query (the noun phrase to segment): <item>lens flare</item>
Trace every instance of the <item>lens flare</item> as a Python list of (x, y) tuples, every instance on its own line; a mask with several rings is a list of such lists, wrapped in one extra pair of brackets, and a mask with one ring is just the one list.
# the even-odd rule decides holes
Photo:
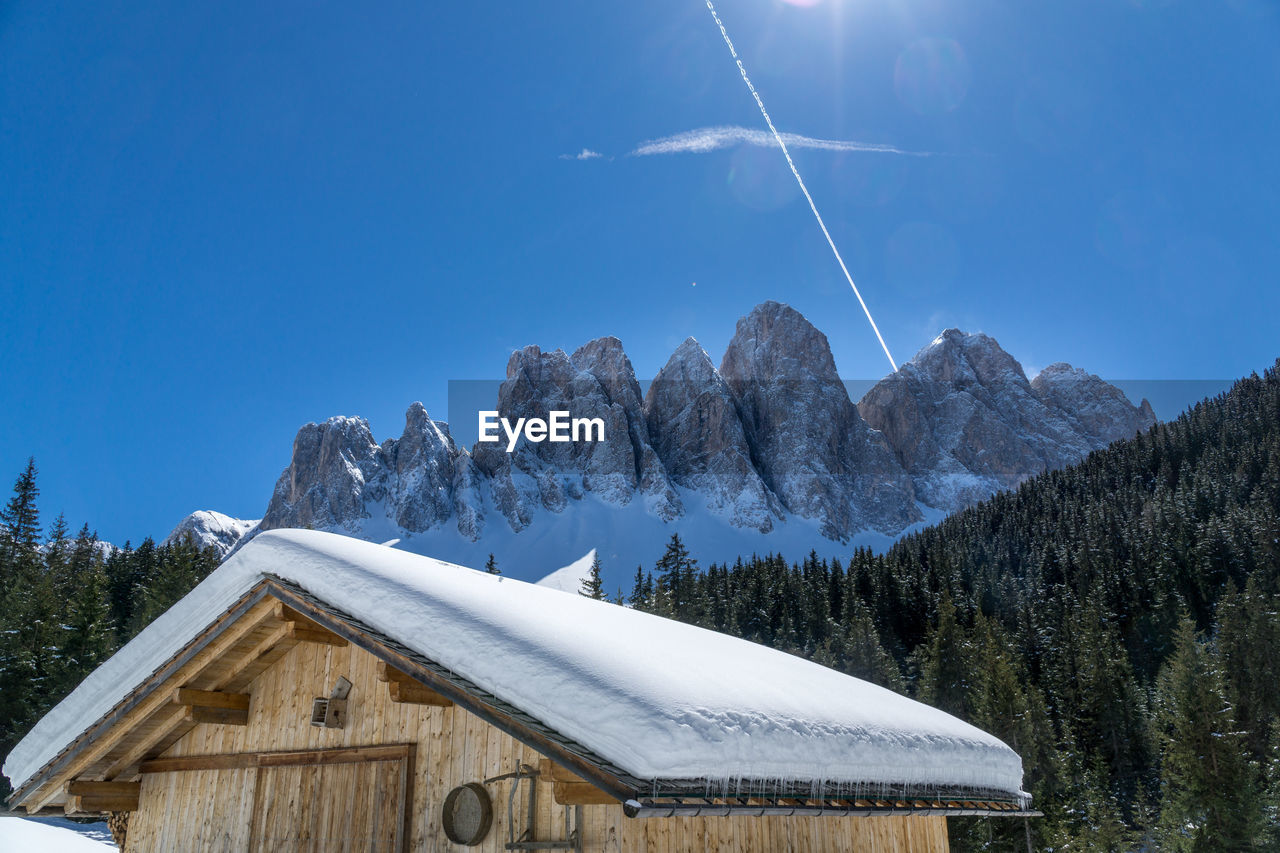
[(864, 312), (894, 372), (897, 367), (886, 343), (831, 236), (806, 185), (801, 177), (782, 136), (776, 128), (759, 94), (751, 81), (743, 64), (711, 0), (706, 0), (706, 4), (734, 60), (742, 78), (783, 155), (800, 190), (804, 196), (847, 281)]
[(961, 47), (955, 40), (944, 38), (922, 38), (912, 43), (900, 54), (895, 64), (894, 75), (895, 92), (901, 101), (911, 109), (923, 115), (939, 115), (956, 110), (965, 98), (970, 84), (970, 72), (967, 60)]

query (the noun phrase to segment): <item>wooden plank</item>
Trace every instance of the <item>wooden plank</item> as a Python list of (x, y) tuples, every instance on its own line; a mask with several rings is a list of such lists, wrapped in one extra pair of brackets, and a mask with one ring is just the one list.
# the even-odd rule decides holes
[(140, 794), (141, 782), (116, 781), (74, 780), (67, 783), (65, 790), (68, 795), (79, 796), (107, 797), (116, 796), (135, 798)]
[(185, 687), (175, 688), (172, 702), (179, 705), (194, 706), (232, 710), (248, 711), (250, 700), (249, 694), (204, 690)]
[(537, 765), (540, 779), (544, 781), (554, 781), (576, 783), (582, 783), (586, 781), (549, 758), (540, 758)]
[(166, 757), (151, 759), (141, 762), (138, 768), (139, 774), (169, 773), (185, 771), (233, 769), (256, 767), (258, 753), (228, 753), (226, 754)]
[(110, 778), (131, 777), (136, 770), (136, 765), (145, 758), (157, 756), (193, 728), (195, 724), (186, 720), (183, 707), (167, 704), (151, 716), (148, 721), (150, 731), (130, 744), (122, 744), (121, 748), (113, 752), (109, 763), (99, 762), (93, 766), (94, 774)]
[(415, 683), (408, 683), (391, 680), (388, 684), (388, 690), (391, 701), (395, 703), (423, 705), (437, 707), (449, 707), (453, 705), (452, 701), (428, 687)]
[(246, 655), (243, 665), (231, 674), (218, 688), (229, 692), (241, 692), (259, 675), (273, 665), (292, 649), (297, 643), (288, 637), (289, 629), (288, 624), (278, 624)]
[(617, 804), (619, 801), (587, 782), (576, 783), (555, 781), (553, 785), (554, 801), (562, 805), (602, 805)]
[(68, 798), (65, 810), (67, 814), (97, 814), (118, 811), (132, 812), (138, 810), (139, 796), (135, 794), (131, 796), (125, 795), (101, 796), (72, 796)]
[(393, 744), (323, 749), (264, 752), (248, 752), (168, 757), (148, 760), (141, 763), (137, 772), (143, 774), (281, 766), (312, 766), (351, 763), (401, 760), (412, 754), (413, 744)]
[(197, 724), (233, 725), (244, 726), (248, 725), (248, 711), (234, 709), (199, 706), (185, 706), (184, 720)]
[(314, 643), (341, 647), (348, 644), (347, 640), (327, 630), (313, 628), (300, 622), (290, 622), (287, 637), (296, 642)]
[(409, 755), (412, 745), (406, 744), (396, 744), (299, 751), (258, 753), (258, 767), (277, 766), (302, 766), (365, 762), (400, 760)]
[(384, 682), (416, 683), (415, 679), (411, 676), (395, 668), (384, 661), (377, 661), (376, 674), (379, 681)]

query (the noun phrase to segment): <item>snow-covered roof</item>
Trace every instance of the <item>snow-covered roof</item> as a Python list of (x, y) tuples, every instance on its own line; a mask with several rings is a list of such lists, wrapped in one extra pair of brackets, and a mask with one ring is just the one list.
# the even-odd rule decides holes
[(328, 533), (280, 529), (259, 535), (100, 667), (37, 724), (6, 758), (4, 770), (18, 789), (245, 594), (267, 578), (277, 577), (524, 712), (552, 731), (641, 780), (770, 780), (814, 785), (902, 785), (924, 789), (993, 791), (1024, 801), (1021, 758), (998, 739), (937, 709), (805, 660), (757, 644), (630, 609)]

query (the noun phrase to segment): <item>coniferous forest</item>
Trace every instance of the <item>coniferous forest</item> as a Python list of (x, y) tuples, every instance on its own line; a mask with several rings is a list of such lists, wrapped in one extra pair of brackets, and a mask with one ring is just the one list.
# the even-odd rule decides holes
[[(829, 559), (813, 553), (800, 564), (761, 555), (700, 568), (675, 536), (655, 566), (638, 568), (629, 597), (620, 590), (614, 601), (770, 645), (886, 686), (958, 715), (1008, 742), (1024, 759), (1025, 786), (1044, 816), (1029, 823), (1034, 849), (1067, 851), (1151, 849), (1182, 851), (1280, 850), (1280, 361), (1276, 367), (1131, 440), (1095, 453), (1076, 467), (1046, 474), (902, 540), (883, 556), (864, 550)], [(35, 464), (29, 462), (0, 518), (0, 753), (6, 753), (34, 722), (99, 663), (217, 566), (217, 555), (185, 541), (158, 546), (152, 541), (105, 553), (87, 527), (72, 537), (61, 517), (41, 528)], [(1025, 850), (1027, 825), (1021, 820), (957, 819), (950, 822), (955, 850)], [(605, 598), (598, 560), (584, 584), (584, 594)]]
[[(216, 551), (199, 549), (189, 538), (158, 546), (149, 537), (136, 547), (104, 548), (86, 524), (73, 536), (60, 516), (43, 531), (39, 514), (37, 472), (34, 460), (29, 460), (0, 516), (0, 755), (6, 755), (36, 721), (103, 661), (210, 573), (220, 561)], [(9, 779), (0, 776), (0, 797), (7, 797), (11, 790)]]
[[(884, 556), (861, 550), (845, 560), (810, 556), (799, 565), (759, 555), (699, 569), (676, 537), (652, 571), (638, 570), (627, 604), (789, 651), (920, 699), (998, 735), (1024, 758), (1026, 788), (1045, 817), (1031, 821), (1034, 849), (1220, 851), (1280, 849), (1280, 361), (1276, 367), (1131, 440), (1095, 453), (1074, 468), (1048, 473), (896, 543)], [(1026, 849), (1022, 821), (962, 819), (951, 821), (955, 849)]]

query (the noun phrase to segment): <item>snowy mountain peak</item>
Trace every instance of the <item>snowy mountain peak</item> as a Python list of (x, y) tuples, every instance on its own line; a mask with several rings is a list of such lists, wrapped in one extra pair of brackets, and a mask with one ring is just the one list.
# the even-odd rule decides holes
[(1017, 360), (1003, 350), (995, 339), (983, 333), (968, 333), (952, 328), (944, 331), (929, 345), (919, 351), (903, 368), (918, 372), (927, 380), (954, 383), (974, 382), (984, 385), (999, 383), (1027, 384), (1025, 373)]
[(620, 339), (599, 337), (568, 353), (529, 345), (511, 353), (494, 408), (511, 422), (559, 410), (605, 423), (604, 441), (548, 442), (478, 442), (468, 453), (419, 402), (408, 406), (403, 434), (376, 444), (365, 419), (340, 417), (302, 427), (259, 529), (306, 527), (333, 530), (478, 566), (492, 550), (501, 565), (526, 578), (598, 546), (610, 573), (655, 559), (670, 532), (679, 532), (702, 559), (722, 559), (740, 552), (826, 548), (832, 543), (886, 543), (926, 517), (937, 517), (1044, 471), (1075, 462), (1090, 451), (1152, 423), (1150, 406), (1134, 407), (1114, 388), (1091, 374), (1055, 363), (1030, 383), (1017, 361), (988, 336), (948, 329), (854, 405), (839, 377), (826, 336), (791, 306), (770, 300), (740, 318), (718, 368), (698, 341), (689, 337), (677, 347), (644, 394)]
[(1134, 408), (1114, 386), (1063, 363), (1054, 364), (1029, 383), (1020, 364), (991, 337), (948, 328), (895, 373), (875, 385), (857, 405), (864, 419), (883, 433), (904, 468), (911, 474), (918, 497), (929, 506), (952, 511), (1042, 472), (1067, 465), (1120, 437), (1127, 437), (1155, 421), (1148, 408)]
[(1057, 362), (1043, 369), (1030, 384), (1039, 397), (1066, 415), (1079, 431), (1091, 438), (1098, 447), (1105, 446), (1117, 440), (1129, 438), (1136, 433), (1150, 428), (1156, 420), (1150, 403), (1145, 399), (1135, 408), (1121, 390), (1092, 374), (1064, 362)]
[(882, 439), (861, 419), (836, 371), (827, 338), (796, 310), (778, 302), (765, 302), (739, 321), (719, 369), (733, 396), (753, 462), (764, 483), (790, 514), (816, 521), (826, 537), (843, 542), (862, 529), (899, 530), (921, 518), (910, 482)]
[(247, 533), (259, 524), (259, 520), (247, 520), (237, 519), (215, 511), (201, 510), (192, 513), (182, 520), (164, 540), (162, 544), (171, 544), (190, 534), (196, 545), (202, 548), (214, 548), (221, 557), (225, 557)]
[(781, 503), (765, 484), (756, 468), (732, 391), (697, 341), (689, 337), (673, 354), (654, 379), (645, 398), (644, 409), (650, 435), (660, 460), (675, 483), (703, 495), (711, 512), (727, 519), (732, 526), (768, 532), (784, 515)]

